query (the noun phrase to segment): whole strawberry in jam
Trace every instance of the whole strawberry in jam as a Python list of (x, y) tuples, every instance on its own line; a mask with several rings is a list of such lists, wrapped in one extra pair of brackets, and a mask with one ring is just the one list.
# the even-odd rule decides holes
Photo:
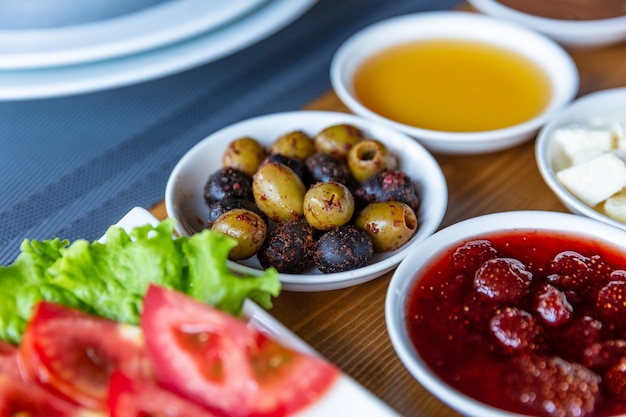
[(602, 322), (590, 316), (585, 315), (581, 317), (575, 317), (568, 321), (565, 325), (552, 329), (549, 343), (553, 346), (558, 347), (558, 355), (564, 359), (575, 362), (584, 363), (584, 353), (587, 349), (600, 341), (602, 332)]
[(486, 240), (472, 240), (455, 249), (455, 250), (451, 256), (451, 264), (453, 268), (461, 273), (469, 273), (473, 275), (476, 270), (485, 262), (496, 257), (497, 253), (496, 249), (492, 246), (490, 241)]
[(614, 396), (623, 400), (626, 399), (626, 358), (621, 358), (619, 362), (609, 369), (605, 374), (604, 381), (608, 391)]
[(601, 317), (611, 322), (612, 325), (621, 328), (626, 327), (626, 282), (622, 281), (611, 281), (599, 290), (596, 299), (596, 306)]
[(533, 277), (532, 273), (526, 270), (525, 265), (516, 259), (508, 258), (493, 258), (483, 263), (475, 273), (474, 284), (476, 291), (488, 299), (499, 302), (519, 303), (530, 292), (530, 287)]
[(582, 294), (587, 291), (589, 287), (588, 282), (593, 271), (590, 267), (591, 259), (575, 251), (568, 251), (558, 253), (548, 267), (552, 274), (547, 276), (547, 280), (558, 287), (567, 290), (572, 290)]
[(583, 352), (583, 358), (582, 363), (589, 368), (599, 373), (603, 373), (618, 363), (619, 363), (622, 358), (626, 358), (626, 341), (617, 339), (618, 340), (611, 340), (599, 341), (588, 346)]
[(568, 362), (558, 357), (524, 355), (516, 360), (517, 371), (510, 373), (506, 379), (506, 386), (511, 399), (531, 415), (554, 416), (568, 416), (589, 417), (594, 415), (596, 407), (601, 400), (601, 377), (592, 371), (579, 364)]
[(489, 322), (489, 327), (497, 342), (497, 347), (503, 352), (508, 353), (530, 351), (536, 351), (540, 349), (542, 345), (542, 328), (531, 314), (519, 308), (509, 307), (496, 314)]
[(536, 298), (535, 310), (544, 323), (549, 326), (560, 326), (568, 322), (573, 315), (573, 307), (568, 301), (565, 293), (557, 288), (549, 284), (545, 284), (537, 291)]

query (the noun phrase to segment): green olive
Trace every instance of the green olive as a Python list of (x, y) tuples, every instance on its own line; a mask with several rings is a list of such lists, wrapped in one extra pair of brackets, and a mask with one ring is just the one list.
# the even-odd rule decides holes
[(348, 124), (337, 124), (325, 128), (316, 135), (314, 140), (317, 151), (324, 152), (340, 158), (345, 159), (350, 148), (360, 141), (364, 139), (364, 134), (358, 127)]
[(272, 144), (270, 148), (270, 153), (275, 154), (279, 154), (302, 161), (311, 155), (316, 152), (314, 140), (304, 132), (300, 130), (296, 130), (285, 134), (276, 139)]
[(354, 197), (346, 186), (338, 182), (318, 182), (310, 187), (304, 197), (303, 209), (305, 218), (311, 226), (319, 230), (329, 230), (336, 227), (341, 226), (349, 222), (354, 212)]
[(395, 156), (389, 152), (388, 148), (380, 141), (372, 139), (368, 139), (355, 144), (350, 150), (347, 157), (348, 166), (355, 179), (360, 182), (377, 173), (385, 169), (395, 169), (397, 165), (397, 161)]
[(232, 260), (239, 260), (246, 259), (256, 254), (263, 243), (267, 235), (267, 226), (264, 220), (258, 214), (246, 209), (233, 209), (219, 216), (212, 225), (212, 229), (220, 233), (231, 237), (237, 240), (238, 244), (230, 250), (228, 258)]
[(275, 221), (280, 221), (292, 218), (298, 218), (303, 216), (303, 202), (306, 189), (302, 181), (294, 171), (282, 164), (271, 161), (268, 161), (261, 166), (254, 175), (252, 187), (255, 202), (260, 209), (271, 219)]
[(354, 223), (357, 227), (367, 232), (373, 242), (375, 252), (385, 252), (395, 250), (399, 248), (411, 239), (418, 229), (418, 221), (414, 211), (406, 204), (396, 201), (390, 201), (386, 202), (378, 202), (369, 204), (357, 214)]
[(255, 173), (266, 156), (266, 152), (260, 143), (255, 139), (251, 137), (242, 137), (237, 139), (236, 139), (229, 144), (222, 157), (222, 165), (225, 167), (229, 167), (237, 169), (251, 176)]

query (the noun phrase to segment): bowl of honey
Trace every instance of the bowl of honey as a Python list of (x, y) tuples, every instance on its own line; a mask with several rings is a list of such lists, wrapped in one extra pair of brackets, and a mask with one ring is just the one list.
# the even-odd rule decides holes
[(553, 40), (529, 29), (479, 14), (459, 11), (441, 11), (403, 15), (376, 23), (356, 33), (340, 46), (331, 62), (330, 75), (333, 89), (347, 108), (358, 115), (378, 121), (410, 135), (434, 153), (453, 154), (477, 154), (497, 151), (512, 147), (528, 140), (557, 112), (570, 102), (578, 93), (579, 77), (576, 65), (566, 51)]

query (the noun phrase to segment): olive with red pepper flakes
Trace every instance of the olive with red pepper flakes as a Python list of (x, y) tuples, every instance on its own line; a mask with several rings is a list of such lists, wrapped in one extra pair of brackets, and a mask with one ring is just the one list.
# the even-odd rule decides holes
[(207, 204), (228, 198), (238, 198), (242, 199), (253, 200), (252, 183), (252, 178), (241, 171), (230, 167), (224, 167), (211, 174), (204, 188), (204, 198)]
[(247, 137), (242, 137), (231, 142), (225, 151), (222, 158), (222, 166), (234, 168), (239, 170), (250, 176), (252, 176), (266, 156), (266, 151), (260, 143), (254, 138), (246, 136)]
[(313, 253), (316, 242), (316, 233), (314, 228), (303, 218), (285, 220), (277, 223), (270, 230), (263, 244), (257, 253), (257, 257), (263, 268), (275, 267), (279, 272), (296, 274), (301, 273), (309, 268), (313, 265)]
[(253, 201), (244, 199), (234, 198), (226, 198), (221, 200), (208, 204), (209, 213), (207, 221), (207, 227), (211, 228), (216, 219), (223, 214), (234, 209), (246, 209), (258, 214), (267, 224), (267, 217), (258, 207)]
[(367, 203), (393, 201), (398, 201), (406, 204), (417, 213), (419, 210), (421, 202), (418, 196), (413, 183), (411, 179), (401, 171), (394, 169), (386, 169), (371, 176), (362, 182), (355, 192), (355, 197), (360, 200)]
[(371, 139), (366, 140), (362, 140), (351, 148), (347, 157), (347, 164), (352, 174), (357, 181), (362, 181), (377, 173), (386, 169), (395, 169), (397, 166), (397, 157), (391, 153), (383, 143), (377, 140)]
[(275, 221), (281, 221), (291, 218), (301, 218), (303, 215), (303, 200), (306, 192), (306, 188), (299, 177), (289, 168), (284, 165), (273, 162), (267, 162), (260, 167), (258, 171), (254, 174), (252, 187), (255, 203), (269, 218)]
[(373, 241), (375, 252), (384, 252), (396, 250), (410, 240), (417, 231), (419, 226), (419, 222), (414, 211), (407, 205), (398, 201), (388, 201), (371, 203), (358, 213), (353, 220), (355, 225), (360, 229), (365, 231)]
[(260, 216), (252, 211), (245, 209), (233, 209), (223, 214), (214, 221), (212, 229), (224, 235), (229, 236), (237, 241), (237, 245), (230, 250), (228, 257), (231, 260), (239, 260), (246, 259), (256, 254), (263, 243), (267, 235), (267, 224)]
[(286, 166), (290, 168), (305, 184), (307, 183), (306, 170), (303, 161), (277, 153), (269, 155), (264, 161), (263, 163), (269, 162), (269, 161), (281, 164)]
[(314, 254), (314, 262), (317, 268), (324, 274), (348, 271), (360, 268), (369, 264), (374, 252), (372, 240), (366, 232), (357, 228), (353, 225), (345, 225), (333, 229), (323, 234), (317, 242)]
[(279, 137), (271, 144), (270, 153), (275, 154), (280, 154), (303, 161), (305, 159), (316, 151), (313, 139), (306, 133), (300, 130), (296, 130), (287, 133)]
[(307, 172), (309, 183), (313, 184), (317, 182), (333, 182), (331, 181), (342, 183), (352, 190), (352, 187), (356, 182), (347, 164), (344, 160), (329, 154), (321, 152), (319, 152), (312, 155), (305, 160), (305, 165)]
[(304, 196), (303, 205), (304, 217), (310, 225), (319, 230), (328, 230), (346, 224), (351, 220), (355, 208), (353, 196), (346, 186), (337, 182), (318, 182), (310, 187)]
[(343, 124), (331, 125), (321, 130), (314, 138), (315, 147), (317, 151), (332, 155), (342, 159), (346, 158), (350, 148), (357, 143), (365, 138), (364, 132), (356, 126), (349, 124), (341, 123)]

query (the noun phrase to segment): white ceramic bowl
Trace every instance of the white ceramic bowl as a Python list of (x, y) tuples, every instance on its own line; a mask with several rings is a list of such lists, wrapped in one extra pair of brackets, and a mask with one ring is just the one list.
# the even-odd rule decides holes
[[(240, 122), (213, 133), (189, 150), (176, 165), (167, 183), (165, 201), (168, 216), (176, 220), (178, 233), (188, 236), (203, 229), (208, 210), (203, 198), (203, 188), (209, 176), (221, 167), (222, 156), (230, 141), (243, 136), (252, 136), (265, 146), (269, 146), (279, 136), (293, 130), (302, 130), (313, 136), (327, 126), (342, 123), (350, 123), (361, 128), (367, 135), (383, 142), (394, 153), (400, 157), (399, 168), (412, 178), (422, 198), (421, 210), (417, 214), (420, 224), (419, 229), (410, 241), (398, 250), (374, 255), (373, 262), (368, 266), (351, 271), (327, 274), (322, 274), (315, 268), (303, 274), (279, 274), (284, 289), (294, 291), (318, 291), (342, 288), (362, 283), (375, 278), (394, 268), (412, 247), (436, 231), (441, 223), (447, 207), (447, 185), (440, 167), (428, 151), (406, 135), (382, 125), (357, 116), (343, 113), (312, 111), (295, 111), (262, 116)], [(243, 261), (235, 262), (229, 260), (229, 267), (236, 272), (254, 275), (262, 270), (256, 256)]]
[(567, 47), (582, 48), (592, 48), (605, 46), (626, 40), (626, 16), (595, 20), (562, 20), (543, 17), (522, 12), (504, 5), (494, 0), (467, 0), (474, 8), (487, 15), (520, 24), (544, 34)]
[[(492, 152), (515, 146), (531, 138), (543, 124), (549, 120), (553, 114), (572, 100), (578, 92), (579, 78), (576, 66), (569, 55), (556, 43), (544, 36), (522, 27), (475, 13), (451, 11), (426, 12), (401, 16), (382, 21), (360, 31), (347, 40), (337, 51), (331, 63), (330, 75), (333, 88), (344, 104), (355, 113), (387, 125), (412, 136), (433, 152), (451, 154), (474, 154)], [(553, 91), (550, 101), (544, 111), (531, 120), (510, 127), (480, 132), (446, 132), (413, 127), (382, 117), (361, 104), (355, 94), (353, 80), (355, 72), (366, 59), (379, 52), (393, 46), (413, 41), (429, 39), (455, 39), (485, 43), (505, 48), (529, 59), (545, 71), (552, 85)]]
[[(407, 306), (411, 298), (412, 289), (418, 285), (424, 270), (439, 257), (469, 240), (478, 239), (489, 233), (519, 229), (528, 232), (527, 239), (542, 239), (533, 235), (532, 231), (549, 231), (556, 234), (574, 234), (581, 237), (580, 242), (602, 242), (618, 248), (626, 254), (626, 231), (608, 225), (589, 218), (568, 213), (537, 211), (512, 211), (485, 215), (469, 219), (452, 225), (440, 230), (412, 249), (396, 269), (390, 282), (386, 296), (385, 309), (386, 325), (391, 342), (398, 356), (411, 375), (426, 389), (450, 407), (463, 415), (475, 417), (487, 417), (520, 416), (484, 404), (454, 389), (435, 374), (420, 355), (411, 340), (407, 326)], [(428, 338), (429, 334), (421, 334), (415, 337)], [(432, 314), (441, 314), (432, 306)]]
[(536, 161), (540, 172), (545, 182), (566, 207), (569, 210), (575, 213), (599, 220), (620, 228), (626, 229), (626, 224), (610, 218), (604, 214), (585, 204), (566, 189), (557, 178), (556, 173), (568, 165), (563, 160), (563, 154), (556, 142), (553, 135), (556, 130), (563, 127), (579, 125), (586, 128), (599, 120), (613, 116), (611, 115), (626, 117), (626, 87), (604, 90), (589, 94), (578, 99), (558, 114), (547, 124), (541, 129), (537, 137), (535, 149)]

